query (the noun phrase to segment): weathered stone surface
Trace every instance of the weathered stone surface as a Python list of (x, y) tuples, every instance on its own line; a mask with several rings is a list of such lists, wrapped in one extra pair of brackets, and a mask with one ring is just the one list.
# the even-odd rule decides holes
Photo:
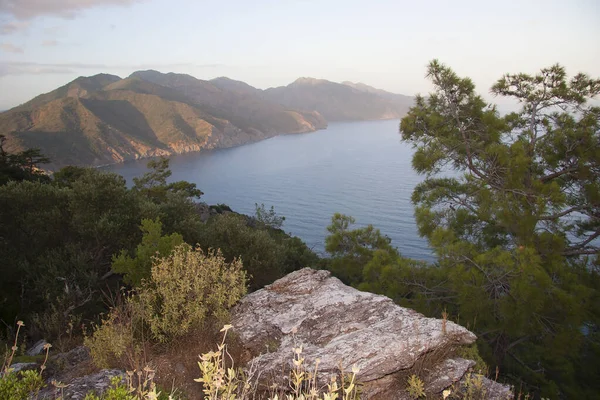
[(475, 362), (471, 360), (467, 360), (460, 358), (449, 358), (436, 365), (427, 372), (423, 379), (426, 384), (426, 392), (431, 393), (440, 393), (445, 389), (460, 381), (468, 370), (474, 366)]
[(511, 387), (507, 385), (502, 384), (482, 376), (483, 393), (483, 397), (487, 400), (512, 400), (514, 397), (513, 391)]
[(25, 362), (23, 363), (14, 363), (10, 365), (10, 370), (14, 373), (20, 372), (21, 371), (34, 370), (38, 368), (38, 364), (34, 362)]
[(86, 394), (91, 392), (100, 396), (110, 387), (112, 377), (118, 377), (125, 378), (125, 372), (118, 370), (108, 370), (104, 369), (97, 373), (76, 378), (62, 387), (53, 387), (51, 383), (38, 396), (39, 399), (53, 399), (58, 398), (55, 396), (61, 397), (65, 400), (80, 400), (85, 398)]
[(60, 353), (55, 355), (50, 358), (51, 362), (58, 364), (60, 368), (65, 369), (72, 368), (82, 363), (82, 362), (91, 360), (90, 354), (88, 349), (84, 346), (78, 346), (65, 353)]
[[(345, 285), (326, 271), (318, 271), (306, 268), (288, 275), (268, 286), (243, 298), (232, 312), (232, 321), (235, 330), (253, 358), (252, 365), (262, 371), (264, 379), (270, 379), (283, 384), (292, 365), (293, 348), (302, 345), (302, 355), (310, 367), (316, 359), (320, 358), (318, 379), (324, 385), (332, 374), (338, 374), (341, 366), (347, 372), (355, 365), (359, 367), (358, 379), (365, 384), (364, 392), (368, 398), (402, 398), (404, 392), (399, 388), (397, 375), (407, 371), (426, 355), (445, 353), (456, 346), (472, 344), (477, 337), (466, 329), (452, 322), (426, 317), (412, 310), (400, 307), (387, 297), (359, 291)], [(425, 386), (433, 393), (438, 393), (460, 379), (471, 365), (471, 361), (458, 359), (436, 360), (439, 370), (432, 370)]]
[(44, 351), (44, 347), (47, 343), (46, 341), (42, 339), (37, 342), (30, 348), (26, 351), (26, 355), (31, 356), (36, 356), (40, 354)]

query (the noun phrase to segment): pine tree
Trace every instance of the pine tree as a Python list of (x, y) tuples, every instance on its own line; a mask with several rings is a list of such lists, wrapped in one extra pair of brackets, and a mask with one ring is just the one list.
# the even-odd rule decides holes
[(563, 67), (555, 65), (534, 76), (524, 74), (506, 75), (493, 86), (492, 94), (514, 98), (521, 104), (521, 111), (503, 116), (477, 94), (472, 80), (458, 76), (448, 67), (435, 60), (429, 64), (427, 75), (436, 89), (429, 97), (417, 97), (415, 105), (401, 122), (400, 129), (403, 139), (416, 147), (412, 167), (427, 178), (412, 193), (419, 233), (426, 237), (437, 254), (440, 269), (445, 272), (446, 288), (455, 294), (449, 308), (480, 335), (482, 352), (507, 374), (522, 378), (546, 396), (566, 395), (581, 398), (598, 393), (598, 382), (584, 378), (586, 363), (598, 366), (598, 321), (597, 269), (599, 265), (600, 205), (600, 108), (588, 105), (588, 100), (600, 93), (600, 81), (581, 73), (569, 80)]

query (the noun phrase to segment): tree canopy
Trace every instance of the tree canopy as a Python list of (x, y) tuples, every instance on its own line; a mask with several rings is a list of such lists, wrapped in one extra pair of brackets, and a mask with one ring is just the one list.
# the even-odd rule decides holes
[(413, 168), (427, 177), (413, 192), (418, 231), (428, 239), (438, 258), (439, 267), (445, 271), (446, 287), (455, 297), (450, 303), (454, 312), (479, 333), (486, 356), (509, 374), (521, 377), (545, 395), (585, 396), (598, 391), (597, 383), (583, 380), (583, 360), (593, 358), (598, 366), (598, 281), (600, 221), (600, 108), (588, 104), (588, 100), (600, 93), (600, 81), (581, 73), (568, 80), (564, 67), (557, 65), (543, 69), (537, 75), (507, 74), (492, 87), (492, 94), (511, 98), (520, 104), (520, 111), (504, 115), (475, 92), (475, 86), (469, 78), (461, 78), (445, 65), (432, 60), (426, 73), (436, 89), (427, 98), (419, 96), (400, 126), (402, 139), (414, 146)]

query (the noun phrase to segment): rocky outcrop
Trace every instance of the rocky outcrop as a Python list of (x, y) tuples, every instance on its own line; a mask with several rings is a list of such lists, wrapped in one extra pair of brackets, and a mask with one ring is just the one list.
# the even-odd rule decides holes
[(357, 377), (363, 384), (362, 397), (376, 399), (407, 399), (406, 384), (407, 377), (416, 373), (424, 382), (428, 395), (440, 396), (442, 391), (454, 384), (458, 390), (461, 380), (474, 363), (454, 356), (456, 348), (474, 343), (476, 336), (466, 329), (452, 322), (426, 317), (412, 310), (400, 307), (387, 297), (359, 291), (344, 284), (326, 272), (306, 268), (290, 274), (268, 286), (243, 298), (232, 312), (232, 323), (251, 359), (249, 364), (261, 372), (261, 379), (267, 384), (275, 382), (285, 387), (288, 374), (281, 371), (291, 371), (293, 349), (302, 346), (302, 355), (309, 365), (320, 359), (317, 379), (324, 386), (332, 375), (339, 374), (340, 368), (349, 372), (354, 365), (360, 368)]
[(80, 377), (74, 379), (67, 384), (56, 382), (54, 386), (51, 384), (39, 393), (38, 399), (52, 399), (59, 398), (73, 400), (83, 400), (89, 394), (94, 394), (101, 397), (111, 385), (112, 378), (118, 377), (124, 381), (125, 375), (124, 371), (104, 369), (96, 373)]

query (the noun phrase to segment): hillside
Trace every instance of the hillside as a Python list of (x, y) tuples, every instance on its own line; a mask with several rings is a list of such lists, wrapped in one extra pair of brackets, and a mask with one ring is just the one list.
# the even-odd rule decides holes
[(356, 87), (314, 78), (300, 78), (289, 85), (280, 87), (267, 89), (264, 93), (266, 97), (272, 101), (282, 104), (288, 107), (303, 110), (315, 110), (322, 114), (328, 121), (357, 120), (370, 120), (399, 118), (406, 114), (413, 101), (412, 97), (397, 95), (383, 91), (378, 92), (376, 88), (372, 91), (366, 90), (362, 87)]
[(220, 78), (210, 81), (201, 80), (188, 75), (171, 73), (165, 74), (155, 71), (137, 71), (130, 76), (135, 77), (179, 91), (211, 114), (230, 121), (237, 126), (244, 130), (256, 130), (268, 136), (284, 133), (295, 133), (311, 131), (326, 128), (326, 121), (311, 110), (300, 112), (271, 101), (260, 95), (262, 91), (244, 83), (226, 78)]
[(103, 74), (79, 78), (53, 91), (38, 96), (26, 103), (0, 114), (0, 134), (7, 137), (6, 149), (12, 152), (37, 147), (54, 162), (44, 167), (51, 170), (67, 165), (101, 165), (148, 157), (235, 146), (283, 134), (310, 132), (327, 127), (327, 121), (400, 118), (406, 112), (413, 98), (383, 91), (363, 84), (337, 83), (309, 78), (301, 78), (288, 86), (263, 90), (255, 88), (243, 82), (222, 77), (207, 81), (188, 75), (147, 70), (135, 72), (125, 79), (113, 75)]
[(0, 132), (8, 137), (7, 151), (17, 151), (37, 146), (54, 162), (47, 168), (56, 169), (66, 165), (99, 165), (140, 158), (239, 145), (265, 138), (260, 132), (241, 130), (228, 121), (214, 117), (182, 98), (177, 100), (177, 93), (163, 93), (168, 89), (144, 82), (129, 82), (119, 81), (119, 86), (89, 93), (82, 97), (74, 96), (61, 97), (30, 109), (23, 107), (0, 114)]

